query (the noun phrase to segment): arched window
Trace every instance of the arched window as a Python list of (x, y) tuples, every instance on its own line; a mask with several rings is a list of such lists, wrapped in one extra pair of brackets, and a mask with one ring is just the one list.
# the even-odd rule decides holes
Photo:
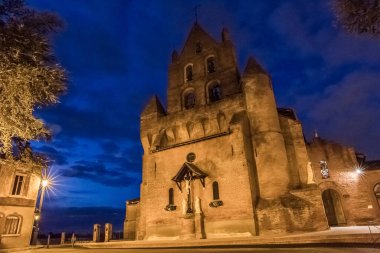
[(210, 102), (214, 102), (222, 99), (222, 93), (221, 86), (219, 84), (209, 85), (209, 100)]
[(188, 65), (187, 67), (186, 65), (185, 72), (185, 80), (186, 82), (194, 80), (193, 79), (193, 67), (192, 65)]
[(174, 193), (173, 188), (170, 188), (169, 191), (169, 205), (174, 205)]
[(215, 58), (213, 57), (208, 57), (206, 63), (207, 61), (207, 72), (210, 73), (214, 73), (216, 70), (215, 62)]
[(195, 94), (194, 92), (191, 92), (187, 93), (184, 97), (184, 105), (186, 109), (189, 109), (194, 107), (195, 105)]
[(20, 233), (21, 223), (21, 217), (13, 215), (11, 215), (6, 217), (5, 226), (4, 234), (18, 234)]
[(219, 191), (218, 182), (214, 181), (212, 185), (213, 191), (213, 200), (219, 200)]

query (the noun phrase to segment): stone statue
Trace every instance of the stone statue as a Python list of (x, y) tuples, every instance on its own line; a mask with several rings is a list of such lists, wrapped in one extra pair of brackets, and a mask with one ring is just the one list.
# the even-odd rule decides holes
[(186, 180), (185, 178), (186, 188), (186, 193), (189, 194), (190, 190), (190, 180)]
[(202, 213), (200, 203), (200, 198), (197, 196), (196, 195), (195, 202), (195, 213), (199, 214)]
[(192, 207), (191, 196), (190, 189), (191, 177), (186, 177), (188, 178), (184, 178), (186, 185), (187, 201), (187, 208), (186, 213), (193, 213)]
[(307, 167), (307, 184), (315, 184), (313, 171), (312, 169), (311, 162), (308, 162)]
[(183, 197), (182, 200), (182, 213), (185, 217), (186, 214), (187, 208), (187, 202)]

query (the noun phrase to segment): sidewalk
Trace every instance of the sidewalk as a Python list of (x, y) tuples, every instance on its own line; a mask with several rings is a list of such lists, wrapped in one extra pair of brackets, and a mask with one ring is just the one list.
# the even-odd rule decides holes
[[(76, 243), (74, 248), (111, 249), (121, 249), (125, 248), (136, 249), (149, 249), (172, 248), (216, 248), (241, 247), (288, 247), (337, 246), (363, 245), (367, 247), (372, 247), (380, 244), (380, 226), (351, 226), (347, 227), (334, 227), (324, 231), (312, 232), (287, 235), (270, 237), (271, 236), (239, 237), (231, 237), (207, 239), (189, 240), (136, 241), (120, 241), (102, 242), (96, 243), (92, 242), (88, 243)], [(31, 246), (27, 248), (9, 249), (0, 249), (0, 253), (11, 252), (23, 252), (29, 249), (35, 249), (43, 247), (41, 246)], [(51, 245), (50, 248), (61, 248), (68, 247), (71, 245)]]
[(151, 241), (117, 241), (94, 243), (85, 243), (80, 245), (81, 247), (90, 248), (137, 248), (171, 248), (206, 247), (224, 247), (239, 246), (262, 247), (270, 246), (272, 247), (291, 246), (326, 245), (360, 245), (374, 245), (380, 243), (380, 226), (352, 226), (348, 227), (335, 227), (325, 231), (312, 232), (308, 233), (296, 234), (270, 237), (268, 236), (242, 237), (230, 237), (210, 239), (186, 240), (173, 240)]
[(5, 249), (1, 249), (0, 247), (0, 253), (18, 252), (24, 252), (28, 250), (40, 249), (44, 247), (42, 245), (38, 245), (36, 246), (31, 246), (23, 248), (19, 248)]

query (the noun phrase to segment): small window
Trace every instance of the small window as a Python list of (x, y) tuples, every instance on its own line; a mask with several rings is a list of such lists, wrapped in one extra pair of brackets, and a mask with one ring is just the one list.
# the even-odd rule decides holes
[(23, 185), (24, 181), (24, 176), (18, 175), (16, 175), (15, 178), (12, 190), (12, 195), (21, 195)]
[(186, 77), (186, 82), (194, 80), (193, 79), (193, 69), (192, 65), (188, 65), (185, 70), (185, 75), (186, 73), (185, 79)]
[(202, 47), (200, 42), (197, 42), (195, 48), (196, 48), (196, 52), (197, 54), (201, 52), (202, 52)]
[(19, 232), (21, 225), (21, 218), (17, 216), (9, 216), (6, 218), (5, 225), (5, 229), (4, 234), (19, 234)]
[(209, 91), (209, 101), (212, 102), (217, 101), (222, 99), (222, 95), (221, 88), (219, 84), (214, 85), (210, 86)]
[(191, 92), (185, 95), (185, 99), (184, 104), (186, 109), (189, 109), (194, 107), (195, 105), (195, 96), (194, 92)]
[(207, 72), (210, 73), (214, 73), (216, 71), (215, 62), (215, 58), (213, 57), (209, 57), (207, 60)]
[(173, 188), (170, 188), (169, 191), (169, 205), (174, 205), (174, 193)]
[(213, 191), (213, 200), (219, 200), (219, 191), (218, 182), (214, 181), (212, 185)]

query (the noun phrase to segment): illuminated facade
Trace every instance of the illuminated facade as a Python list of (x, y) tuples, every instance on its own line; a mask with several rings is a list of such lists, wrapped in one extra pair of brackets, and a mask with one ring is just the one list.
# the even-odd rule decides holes
[(196, 23), (192, 28), (181, 53), (173, 52), (169, 72), (167, 96), (168, 106), (164, 109), (157, 97), (153, 97), (141, 114), (141, 140), (144, 151), (140, 200), (127, 201), (124, 235), (126, 239), (135, 240), (214, 238), (218, 237), (270, 235), (323, 230), (335, 225), (346, 225), (367, 224), (372, 221), (378, 221), (378, 209), (373, 208), (372, 201), (364, 182), (355, 172), (358, 162), (353, 149), (315, 137), (311, 143), (305, 141), (301, 124), (293, 110), (286, 108), (277, 108), (270, 76), (254, 58), (250, 58), (243, 72), (239, 71), (234, 48), (226, 28), (222, 32), (221, 41), (215, 40)]
[(0, 186), (0, 249), (25, 247), (29, 246), (31, 238), (34, 220), (35, 206), (41, 179), (41, 174), (42, 168), (29, 157), (23, 157), (22, 159), (10, 160), (0, 159), (0, 177), (1, 181)]

